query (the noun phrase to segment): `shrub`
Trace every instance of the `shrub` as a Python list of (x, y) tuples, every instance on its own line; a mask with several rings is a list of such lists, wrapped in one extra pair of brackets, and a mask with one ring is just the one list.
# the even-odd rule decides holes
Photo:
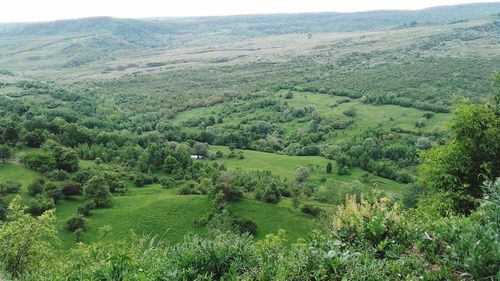
[(160, 181), (162, 188), (167, 189), (174, 188), (177, 183), (174, 179), (170, 178), (162, 178)]
[(2, 199), (4, 198), (0, 198), (0, 221), (2, 221), (6, 219), (7, 213), (7, 203)]
[(148, 184), (152, 184), (154, 181), (153, 177), (145, 175), (146, 174), (140, 173), (135, 175), (133, 181), (135, 186), (140, 187), (142, 187)]
[(256, 235), (257, 231), (257, 224), (251, 220), (249, 219), (242, 219), (240, 220), (235, 220), (234, 224), (236, 225), (240, 233), (243, 234), (247, 233), (252, 235)]
[(326, 173), (332, 173), (333, 167), (332, 168), (332, 163), (330, 162), (328, 162), (326, 168)]
[[(272, 185), (265, 187), (262, 193), (261, 198), (264, 202), (276, 204), (277, 203), (281, 200), (281, 195), (277, 187), (273, 184)], [(257, 199), (257, 194), (256, 197)]]
[(56, 204), (63, 196), (59, 187), (53, 183), (49, 182), (46, 182), (44, 186), (44, 194), (49, 197), (53, 199)]
[(234, 184), (234, 176), (230, 173), (226, 171), (222, 171), (219, 176), (217, 183), (211, 191), (211, 195), (213, 196), (217, 194), (222, 194), (223, 199), (227, 201), (237, 201), (241, 200), (243, 196), (243, 192), (240, 187)]
[(95, 208), (95, 203), (92, 201), (87, 201), (80, 205), (79, 206), (77, 212), (81, 215), (87, 217), (85, 216), (89, 216), (91, 213), (91, 209)]
[(26, 153), (26, 154), (23, 159), (23, 162), (26, 167), (37, 171), (44, 172), (50, 171), (56, 167), (56, 161), (53, 155), (52, 154), (44, 153)]
[(82, 194), (81, 188), (77, 186), (72, 184), (67, 184), (69, 185), (65, 185), (62, 189), (61, 192), (64, 197), (68, 197)]
[(320, 208), (309, 204), (306, 204), (301, 207), (301, 211), (306, 214), (308, 214), (315, 217), (317, 217), (324, 211)]
[(387, 198), (378, 199), (371, 202), (362, 196), (358, 202), (355, 195), (347, 198), (344, 205), (339, 206), (332, 220), (332, 228), (335, 236), (345, 243), (358, 244), (362, 245), (366, 243), (371, 246), (376, 248), (381, 251), (387, 248), (389, 244), (398, 242), (397, 239), (403, 230), (403, 226), (400, 222), (402, 215), (398, 203), (390, 204)]
[(84, 229), (85, 227), (85, 220), (80, 216), (75, 216), (71, 218), (66, 222), (66, 230), (70, 232), (74, 232), (78, 229)]
[(344, 111), (343, 110), (343, 114), (347, 116), (352, 117), (356, 116), (356, 108), (354, 107), (350, 107), (350, 108)]
[(35, 179), (27, 186), (28, 192), (31, 196), (34, 196), (43, 193), (43, 189), (45, 182), (45, 180), (43, 179)]
[(201, 193), (196, 183), (191, 181), (185, 185), (180, 188), (179, 193), (181, 195), (200, 195)]
[(50, 180), (57, 181), (63, 181), (68, 179), (69, 178), (69, 174), (66, 171), (62, 170), (55, 170), (46, 173), (46, 177)]
[(21, 186), (22, 185), (18, 182), (11, 180), (10, 180), (0, 183), (0, 194), (3, 195), (9, 194), (12, 193), (16, 193), (20, 190)]
[(306, 181), (309, 178), (310, 172), (309, 168), (305, 167), (300, 167), (296, 170), (295, 175), (295, 177), (296, 181), (301, 183)]
[(28, 205), (27, 212), (34, 216), (38, 216), (42, 214), (46, 211), (55, 208), (55, 204), (53, 199), (48, 197), (42, 196), (37, 196), (37, 197), (31, 200), (30, 201)]

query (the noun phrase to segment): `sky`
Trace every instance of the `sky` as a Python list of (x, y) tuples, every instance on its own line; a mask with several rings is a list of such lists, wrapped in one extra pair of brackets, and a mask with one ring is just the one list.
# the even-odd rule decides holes
[(137, 1), (125, 0), (0, 0), (0, 22), (48, 21), (52, 20), (98, 16), (110, 16), (124, 18), (177, 17), (190, 16), (206, 16), (273, 13), (289, 13), (329, 11), (340, 12), (351, 12), (386, 9), (402, 9), (413, 10), (442, 5), (448, 5), (478, 2), (499, 2), (488, 0), (379, 0), (240, 0), (141, 0)]

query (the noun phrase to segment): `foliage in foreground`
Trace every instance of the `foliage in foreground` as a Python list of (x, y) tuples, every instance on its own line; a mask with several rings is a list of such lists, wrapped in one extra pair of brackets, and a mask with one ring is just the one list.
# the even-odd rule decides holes
[[(217, 231), (212, 232), (207, 237), (187, 236), (181, 243), (171, 244), (160, 239), (133, 235), (132, 243), (120, 243), (112, 244), (96, 243), (88, 245), (80, 244), (70, 258), (51, 266), (50, 251), (47, 237), (53, 237), (53, 214), (49, 211), (42, 216), (33, 218), (25, 214), (17, 199), (10, 203), (8, 221), (0, 226), (0, 255), (5, 262), (2, 266), (4, 271), (25, 280), (286, 280), (498, 280), (500, 272), (500, 179), (484, 184), (486, 197), (482, 200), (481, 205), (471, 216), (441, 217), (430, 211), (434, 206), (428, 204), (404, 211), (396, 204), (384, 198), (349, 197), (332, 218), (330, 228), (322, 232), (317, 231), (291, 245), (287, 243), (284, 231), (268, 235), (260, 241), (254, 241), (251, 236)], [(30, 254), (25, 256), (20, 267), (15, 261), (20, 247), (28, 242)], [(26, 223), (32, 231), (24, 232)]]

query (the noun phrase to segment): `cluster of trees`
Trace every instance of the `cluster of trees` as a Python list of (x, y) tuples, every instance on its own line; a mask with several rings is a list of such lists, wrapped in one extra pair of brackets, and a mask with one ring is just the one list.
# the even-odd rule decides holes
[(409, 167), (419, 163), (418, 151), (421, 149), (429, 149), (431, 145), (431, 138), (425, 137), (419, 137), (409, 134), (398, 134), (378, 128), (374, 129), (370, 129), (357, 136), (353, 137), (339, 145), (335, 145), (327, 144), (323, 145), (323, 154), (327, 157), (336, 161), (338, 165), (337, 173), (340, 175), (345, 174), (349, 174), (352, 167), (359, 167), (377, 175), (404, 183), (408, 183), (412, 181), (412, 177), (403, 169)]

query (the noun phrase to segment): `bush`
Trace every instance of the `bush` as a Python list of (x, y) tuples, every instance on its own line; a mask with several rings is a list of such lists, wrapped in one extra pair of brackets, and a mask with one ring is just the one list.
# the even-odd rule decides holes
[(34, 216), (38, 216), (42, 214), (46, 211), (55, 208), (55, 204), (53, 199), (48, 197), (42, 196), (37, 196), (37, 197), (31, 200), (30, 201), (28, 205), (27, 212), (30, 214)]
[(301, 183), (306, 181), (309, 177), (310, 176), (310, 172), (309, 168), (305, 167), (298, 167), (295, 173), (295, 177), (296, 181)]
[(275, 185), (272, 185), (265, 188), (264, 189), (262, 195), (262, 200), (267, 203), (271, 203), (276, 204), (281, 200), (281, 195), (278, 189)]
[(50, 180), (55, 181), (64, 181), (68, 179), (69, 178), (69, 174), (66, 171), (62, 170), (55, 170), (46, 173), (46, 177)]
[(256, 235), (257, 231), (257, 224), (251, 220), (249, 219), (242, 219), (240, 220), (235, 220), (234, 224), (236, 225), (240, 233), (243, 234), (247, 233), (252, 235)]
[(133, 181), (135, 186), (138, 187), (142, 187), (148, 184), (150, 184), (154, 183), (154, 178), (150, 176), (148, 176), (142, 173), (140, 173), (135, 175)]
[(356, 108), (354, 107), (350, 107), (350, 108), (344, 111), (343, 110), (343, 114), (347, 116), (352, 117), (356, 116)]
[(53, 183), (49, 182), (46, 182), (44, 186), (44, 194), (49, 197), (53, 199), (56, 204), (63, 196), (61, 192), (61, 189)]
[(71, 218), (66, 222), (66, 230), (70, 232), (74, 232), (79, 229), (84, 229), (85, 227), (85, 220), (80, 216), (75, 216)]
[(85, 202), (79, 206), (77, 211), (78, 213), (79, 214), (86, 217), (90, 215), (93, 208), (95, 208), (95, 203), (92, 201), (87, 201)]
[(23, 159), (23, 162), (26, 167), (34, 170), (42, 172), (46, 172), (52, 170), (56, 167), (56, 161), (53, 155), (52, 154), (44, 153), (26, 153), (26, 154)]
[(170, 178), (162, 178), (160, 181), (162, 188), (167, 189), (174, 188), (177, 183), (174, 179)]
[(61, 192), (64, 197), (68, 197), (72, 196), (81, 195), (82, 193), (81, 188), (77, 186), (72, 184), (67, 184), (69, 185), (65, 185), (62, 189)]
[(2, 221), (6, 219), (7, 213), (7, 203), (2, 199), (4, 198), (0, 198), (0, 221)]
[(309, 204), (306, 204), (301, 207), (301, 211), (306, 214), (308, 214), (315, 217), (317, 217), (324, 211), (320, 208)]
[[(332, 220), (332, 227), (336, 237), (345, 243), (349, 243), (353, 245), (362, 245), (366, 244), (375, 248), (380, 251), (386, 250), (389, 244), (400, 242), (412, 243), (406, 240), (402, 234), (403, 226), (401, 222), (402, 214), (398, 204), (390, 204), (387, 198), (383, 198), (371, 201), (362, 196), (358, 201), (355, 195), (347, 198), (344, 205), (339, 206)], [(401, 240), (397, 241), (398, 238), (402, 238)]]
[(21, 186), (22, 185), (18, 182), (11, 180), (10, 180), (0, 183), (0, 194), (3, 195), (9, 194), (12, 193), (16, 193), (20, 190)]
[(35, 179), (27, 186), (28, 192), (31, 196), (33, 196), (44, 193), (43, 192), (43, 188), (45, 183), (45, 180), (43, 179)]
[(185, 185), (180, 188), (179, 193), (181, 195), (198, 195), (202, 194), (199, 189), (198, 185), (194, 182), (190, 181), (192, 182), (189, 182)]

